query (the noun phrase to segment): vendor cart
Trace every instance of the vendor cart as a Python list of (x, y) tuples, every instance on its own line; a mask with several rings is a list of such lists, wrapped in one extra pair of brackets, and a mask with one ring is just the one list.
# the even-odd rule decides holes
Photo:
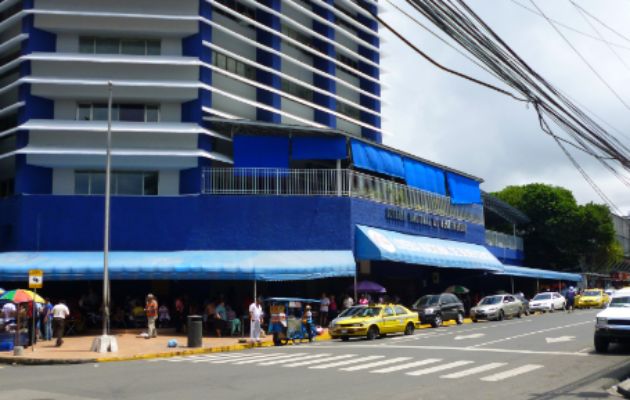
[(303, 318), (307, 305), (311, 306), (320, 302), (319, 300), (300, 298), (279, 297), (265, 298), (265, 304), (269, 310), (270, 320), (268, 330), (269, 334), (273, 334), (273, 342), (276, 346), (285, 345), (290, 341), (297, 343), (314, 338), (317, 334), (317, 326), (313, 323), (310, 324), (310, 335), (307, 323), (304, 323)]

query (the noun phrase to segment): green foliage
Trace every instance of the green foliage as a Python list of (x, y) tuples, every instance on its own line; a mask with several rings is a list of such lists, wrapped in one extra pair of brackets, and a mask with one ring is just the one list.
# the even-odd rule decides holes
[(537, 183), (520, 186), (509, 186), (494, 195), (525, 213), (531, 220), (528, 225), (520, 227), (525, 247), (525, 260), (527, 265), (563, 270), (578, 270), (580, 265), (584, 265), (588, 271), (600, 271), (611, 262), (619, 258), (622, 252), (616, 240), (613, 223), (607, 206), (591, 203), (584, 205), (578, 205), (572, 193), (564, 188)]

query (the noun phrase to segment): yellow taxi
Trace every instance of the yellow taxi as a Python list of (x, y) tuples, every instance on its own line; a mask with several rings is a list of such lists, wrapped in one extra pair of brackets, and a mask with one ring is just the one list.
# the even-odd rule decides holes
[(401, 305), (395, 304), (379, 304), (360, 307), (350, 316), (339, 318), (332, 321), (329, 328), (329, 333), (333, 339), (340, 338), (345, 341), (352, 337), (365, 337), (370, 340), (390, 334), (395, 333), (403, 333), (407, 335), (413, 334), (416, 324), (419, 324), (418, 314)]
[(601, 289), (587, 289), (582, 292), (582, 294), (576, 298), (575, 303), (575, 308), (584, 308), (597, 307), (604, 308), (609, 301), (609, 296)]

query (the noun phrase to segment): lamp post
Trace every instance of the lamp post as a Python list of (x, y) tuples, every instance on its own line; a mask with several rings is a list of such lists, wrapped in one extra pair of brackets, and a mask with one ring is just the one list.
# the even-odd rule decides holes
[(112, 135), (111, 131), (112, 117), (113, 84), (108, 80), (108, 109), (107, 132), (105, 183), (104, 240), (104, 248), (103, 252), (104, 256), (103, 265), (103, 305), (102, 326), (103, 330), (102, 335), (94, 340), (92, 346), (92, 350), (100, 353), (111, 352), (117, 352), (118, 348), (116, 338), (109, 335), (109, 311), (110, 299), (109, 276), (108, 266), (109, 262), (110, 217), (111, 177), (111, 149)]

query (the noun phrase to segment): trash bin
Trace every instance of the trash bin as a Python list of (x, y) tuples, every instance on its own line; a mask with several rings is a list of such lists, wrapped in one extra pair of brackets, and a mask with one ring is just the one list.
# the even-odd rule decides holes
[(188, 341), (187, 346), (190, 348), (197, 348), (202, 347), (202, 316), (198, 315), (188, 315), (188, 323), (187, 327), (188, 331)]

